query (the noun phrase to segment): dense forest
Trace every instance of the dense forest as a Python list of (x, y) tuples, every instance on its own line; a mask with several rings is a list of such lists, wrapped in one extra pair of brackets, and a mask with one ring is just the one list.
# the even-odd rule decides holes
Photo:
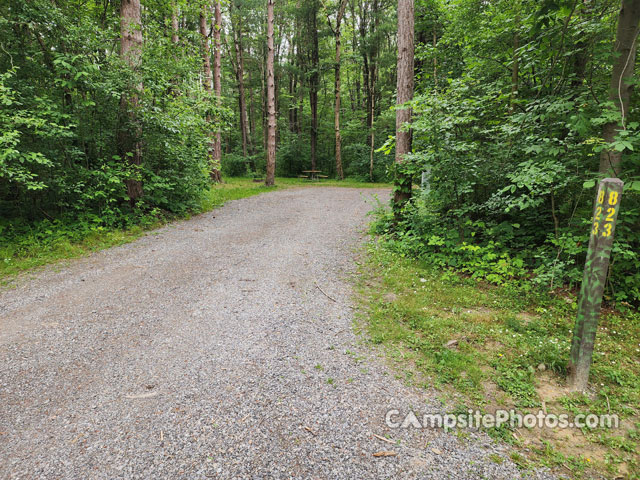
[[(396, 215), (378, 226), (402, 252), (497, 283), (526, 279), (527, 286), (555, 289), (580, 282), (596, 181), (603, 176), (618, 176), (626, 182), (607, 292), (608, 298), (622, 306), (640, 302), (640, 156), (640, 120), (634, 88), (640, 4), (633, 0), (423, 0), (395, 2), (383, 0), (232, 0), (228, 1), (144, 0), (7, 0), (0, 5), (0, 229), (4, 242), (17, 242), (26, 231), (44, 236), (64, 224), (76, 233), (130, 225), (146, 215), (182, 214), (194, 208), (212, 184), (233, 176), (250, 176), (273, 184), (274, 177), (296, 177), (306, 170), (319, 170), (331, 178), (396, 182)], [(401, 40), (411, 43), (412, 77), (397, 85)], [(397, 26), (415, 24), (402, 38)], [(396, 115), (405, 126), (396, 130)], [(412, 18), (399, 19), (399, 9)]]

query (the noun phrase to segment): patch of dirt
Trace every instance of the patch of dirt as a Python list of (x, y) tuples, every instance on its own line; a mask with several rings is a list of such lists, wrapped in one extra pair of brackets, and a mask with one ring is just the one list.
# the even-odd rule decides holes
[(548, 405), (555, 403), (560, 398), (568, 393), (569, 393), (566, 386), (558, 382), (557, 376), (550, 372), (539, 372), (536, 378), (538, 384), (536, 390), (541, 400)]

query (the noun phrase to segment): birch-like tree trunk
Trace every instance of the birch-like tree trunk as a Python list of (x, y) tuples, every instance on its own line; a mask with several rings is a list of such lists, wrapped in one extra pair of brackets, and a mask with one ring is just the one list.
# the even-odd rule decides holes
[[(205, 3), (201, 8), (199, 19), (199, 26), (201, 37), (201, 44), (203, 67), (203, 76), (202, 83), (203, 87), (206, 92), (211, 92), (212, 88), (212, 74), (210, 56), (209, 38), (207, 30), (208, 22), (207, 13), (208, 9)], [(219, 171), (217, 176), (213, 167), (214, 163), (215, 142), (216, 132), (210, 130), (209, 134), (208, 157), (208, 163), (212, 180), (219, 181)], [(207, 113), (206, 118), (207, 123), (211, 128), (212, 120), (211, 113)]]
[[(216, 105), (219, 110), (221, 106), (221, 33), (222, 23), (221, 4), (220, 0), (215, 0), (214, 5), (214, 24), (213, 28), (214, 50), (213, 78), (214, 88), (214, 92), (216, 99)], [(221, 135), (219, 125), (217, 125), (213, 143), (212, 162), (210, 174), (212, 181), (217, 182), (221, 182), (221, 158), (222, 154)], [(219, 118), (216, 123), (219, 123)]]
[[(142, 164), (142, 127), (136, 115), (136, 110), (139, 104), (139, 96), (143, 89), (142, 81), (135, 80), (134, 85), (130, 87), (128, 93), (121, 97), (120, 106), (121, 117), (123, 121), (118, 133), (118, 147), (121, 158), (125, 159), (134, 169)], [(133, 71), (135, 77), (140, 65), (142, 45), (141, 14), (140, 0), (121, 0), (120, 9), (120, 55)], [(134, 206), (143, 193), (142, 183), (140, 179), (135, 176), (125, 181), (130, 204)]]
[(274, 65), (274, 0), (267, 0), (267, 83), (268, 125), (267, 148), (266, 175), (265, 185), (269, 186), (274, 185), (275, 175), (276, 134), (275, 88)]
[(179, 42), (179, 27), (178, 14), (178, 10), (175, 0), (171, 5), (171, 15), (172, 35), (171, 40), (174, 45)]

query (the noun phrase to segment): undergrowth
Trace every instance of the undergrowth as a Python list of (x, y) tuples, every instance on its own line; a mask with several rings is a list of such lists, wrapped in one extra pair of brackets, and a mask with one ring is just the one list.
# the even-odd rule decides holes
[(461, 409), (478, 408), (488, 411), (514, 408), (519, 411), (536, 413), (540, 408), (555, 413), (617, 413), (622, 420), (620, 429), (547, 430), (528, 430), (490, 429), (489, 435), (516, 445), (516, 463), (526, 468), (532, 461), (560, 469), (572, 478), (589, 477), (598, 472), (614, 477), (639, 478), (640, 458), (638, 454), (640, 434), (640, 313), (606, 311), (601, 321), (597, 339), (591, 377), (592, 392), (588, 395), (570, 395), (564, 388), (571, 336), (577, 307), (575, 297), (568, 293), (554, 296), (522, 288), (509, 282), (496, 286), (470, 276), (435, 267), (432, 263), (407, 257), (386, 239), (378, 239), (367, 245), (366, 260), (361, 266), (360, 292), (364, 303), (363, 320), (370, 341), (381, 346), (405, 377), (424, 387), (437, 387), (448, 404)]

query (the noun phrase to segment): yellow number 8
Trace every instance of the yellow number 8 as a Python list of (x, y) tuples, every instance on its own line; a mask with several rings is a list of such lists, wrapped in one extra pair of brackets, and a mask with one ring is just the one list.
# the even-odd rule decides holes
[(614, 191), (611, 191), (609, 197), (609, 205), (613, 205), (617, 204), (619, 195), (618, 192)]
[(603, 203), (605, 194), (604, 190), (600, 190), (598, 193), (598, 203)]

